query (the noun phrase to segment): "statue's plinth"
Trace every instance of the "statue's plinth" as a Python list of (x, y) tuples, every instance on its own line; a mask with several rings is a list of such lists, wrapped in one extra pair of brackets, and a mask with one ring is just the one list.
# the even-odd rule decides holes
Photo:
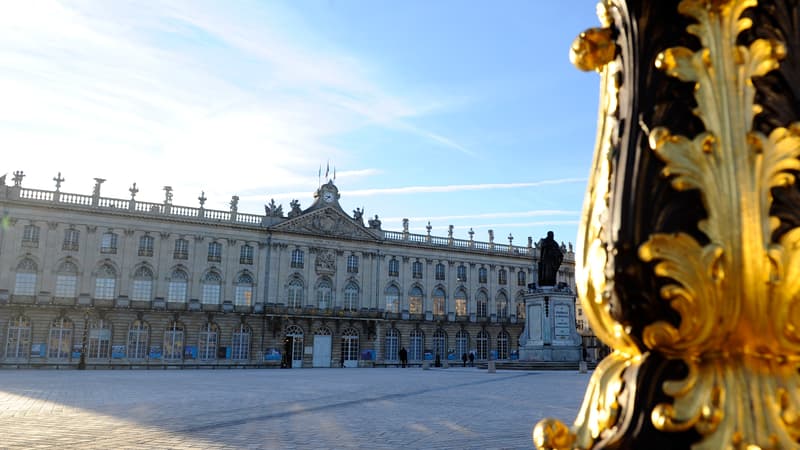
[(575, 308), (575, 295), (570, 291), (545, 286), (534, 290), (525, 295), (525, 308), (526, 312), (525, 329), (520, 339), (520, 360), (533, 361), (580, 361), (582, 357), (581, 339), (576, 329)]

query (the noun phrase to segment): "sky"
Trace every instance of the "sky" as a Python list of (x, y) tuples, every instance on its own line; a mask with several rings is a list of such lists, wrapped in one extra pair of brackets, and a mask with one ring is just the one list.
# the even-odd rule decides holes
[(409, 218), (411, 232), (424, 233), (429, 220), (434, 235), (445, 235), (452, 224), (455, 238), (466, 238), (473, 228), (476, 240), (488, 241), (488, 229), (494, 230), (496, 242), (526, 245), (528, 235), (536, 241), (552, 229), (559, 241), (575, 242), (594, 144), (599, 75), (581, 72), (569, 64), (568, 47), (580, 31), (598, 25), (594, 0), (504, 0), (499, 2), (438, 0), (161, 1), (157, 2), (32, 0), (7, 3), (0, 19), (0, 174), (25, 171), (24, 187), (53, 190), (58, 171), (65, 178), (61, 192), (91, 194), (95, 176), (106, 179), (101, 192), (104, 197), (129, 198), (128, 188), (136, 182), (139, 201), (162, 202), (166, 185), (172, 186), (175, 205), (198, 206), (197, 196), (205, 192), (206, 208), (227, 210), (232, 195), (240, 196), (239, 211), (261, 215), (271, 198), (287, 209), (292, 198), (309, 207), (321, 179), (335, 175), (344, 211), (363, 208), (367, 217), (379, 216), (385, 229), (402, 230), (402, 218)]

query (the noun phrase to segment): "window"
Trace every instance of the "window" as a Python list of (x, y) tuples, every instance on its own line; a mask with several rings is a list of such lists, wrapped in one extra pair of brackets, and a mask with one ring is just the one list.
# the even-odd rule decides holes
[(359, 303), (358, 299), (359, 293), (359, 289), (355, 282), (349, 282), (346, 286), (344, 290), (344, 302), (343, 307), (344, 311), (357, 311), (359, 307)]
[(457, 281), (462, 282), (466, 282), (467, 280), (467, 271), (465, 266), (464, 265), (460, 265), (457, 269)]
[(433, 314), (438, 315), (444, 315), (446, 312), (445, 304), (446, 302), (446, 298), (444, 290), (440, 288), (436, 288), (433, 293)]
[(389, 361), (399, 361), (398, 355), (400, 334), (398, 330), (394, 328), (392, 328), (386, 331), (384, 345), (384, 360)]
[(250, 350), (251, 330), (246, 324), (240, 324), (234, 331), (232, 335), (231, 358), (232, 360), (243, 361), (249, 359)]
[(68, 251), (77, 251), (79, 248), (79, 241), (80, 231), (73, 229), (66, 229), (65, 232), (63, 244), (62, 249)]
[(304, 254), (303, 250), (297, 249), (292, 251), (291, 258), (291, 264), (290, 264), (292, 268), (298, 268), (302, 269), (304, 266)]
[(98, 269), (95, 286), (95, 293), (94, 297), (97, 299), (114, 299), (115, 294), (116, 272), (114, 268), (108, 264), (104, 264)]
[(188, 290), (188, 276), (186, 272), (180, 269), (174, 269), (171, 275), (168, 286), (167, 301), (170, 302), (185, 303), (186, 301)]
[(476, 340), (476, 348), (477, 352), (476, 357), (479, 360), (484, 360), (488, 359), (488, 350), (489, 334), (484, 329), (478, 333)]
[(55, 359), (69, 359), (72, 349), (72, 340), (73, 324), (69, 319), (62, 317), (54, 320), (51, 325), (47, 349), (48, 358)]
[(447, 355), (447, 336), (444, 330), (439, 328), (434, 332), (433, 339), (433, 349), (434, 357), (438, 355), (441, 359), (442, 358), (446, 359)]
[(302, 360), (302, 356), (304, 351), (304, 333), (302, 328), (296, 325), (289, 325), (286, 330), (285, 335), (287, 338), (291, 338), (292, 344), (292, 352), (290, 356), (293, 361)]
[(497, 295), (496, 300), (496, 315), (498, 319), (506, 319), (508, 316), (508, 303), (507, 298), (505, 294), (501, 292)]
[(10, 321), (7, 335), (5, 357), (9, 359), (17, 359), (28, 358), (30, 354), (31, 336), (31, 325), (29, 320), (22, 316), (18, 316)]
[(137, 301), (148, 301), (152, 299), (153, 273), (147, 266), (140, 266), (134, 274), (131, 295), (131, 299)]
[(479, 267), (478, 278), (478, 282), (483, 284), (487, 283), (488, 276), (487, 274), (487, 270), (485, 267), (481, 267), (480, 269)]
[(498, 272), (498, 284), (503, 285), (507, 284), (507, 271), (504, 269), (500, 269)]
[(358, 273), (359, 260), (357, 255), (350, 255), (347, 259), (347, 273)]
[(435, 279), (438, 280), (445, 280), (445, 268), (444, 264), (440, 263), (437, 263), (435, 267)]
[(131, 325), (128, 332), (127, 351), (127, 355), (128, 359), (139, 360), (146, 358), (148, 349), (149, 325), (145, 322), (141, 320), (136, 320)]
[(507, 332), (501, 331), (497, 337), (497, 359), (504, 360), (509, 359), (509, 336)]
[(38, 247), (40, 231), (39, 227), (32, 224), (25, 226), (23, 230), (22, 245), (29, 247)]
[(253, 286), (253, 278), (247, 273), (242, 273), (238, 278), (236, 282), (235, 291), (234, 304), (242, 306), (252, 306)]
[(420, 361), (423, 359), (424, 343), (424, 333), (420, 329), (415, 329), (410, 332), (410, 346), (408, 354), (409, 361)]
[(144, 256), (148, 257), (153, 256), (154, 240), (153, 236), (145, 235), (140, 237), (139, 241), (138, 254), (140, 256)]
[(417, 279), (422, 279), (423, 275), (422, 267), (422, 263), (420, 261), (416, 261), (412, 263), (412, 278)]
[(388, 267), (388, 276), (393, 277), (398, 277), (399, 275), (399, 262), (397, 259), (393, 258), (389, 260)]
[(468, 349), (469, 337), (467, 330), (459, 330), (456, 334), (455, 340), (456, 346), (456, 355), (457, 359), (461, 357), (461, 355), (468, 353)]
[(302, 307), (303, 299), (303, 282), (299, 279), (293, 279), (289, 284), (287, 292), (287, 306), (290, 308), (298, 308)]
[(185, 333), (183, 324), (172, 320), (165, 331), (163, 347), (163, 359), (170, 361), (177, 361), (182, 360), (183, 356), (184, 343)]
[(479, 318), (486, 318), (488, 314), (488, 299), (486, 293), (481, 291), (477, 294), (476, 305), (476, 316)]
[(35, 296), (37, 276), (37, 266), (35, 262), (29, 258), (25, 258), (17, 265), (15, 280), (14, 295), (27, 296)]
[[(456, 292), (455, 297), (455, 310), (457, 316), (467, 316), (467, 302), (466, 293), (463, 289)], [(460, 352), (456, 357), (461, 355)]]
[(221, 291), (221, 276), (216, 272), (210, 271), (207, 272), (202, 281), (201, 303), (205, 304), (216, 305), (220, 303)]
[(204, 324), (199, 333), (198, 354), (198, 358), (201, 360), (216, 360), (217, 356), (217, 349), (219, 333), (219, 329), (217, 325), (211, 322)]
[(346, 364), (349, 361), (357, 361), (359, 357), (359, 339), (358, 332), (352, 328), (347, 328), (342, 332), (341, 352), (342, 358)]
[(175, 241), (174, 259), (179, 259), (184, 260), (188, 259), (188, 255), (189, 243), (186, 239), (179, 239)]
[(249, 245), (243, 245), (240, 249), (240, 264), (247, 265), (253, 265), (253, 247)]
[(112, 232), (107, 232), (102, 235), (101, 241), (100, 252), (106, 254), (117, 254), (117, 246), (118, 238), (116, 234)]
[(517, 273), (517, 285), (520, 286), (526, 286), (526, 274), (523, 270), (519, 270)]
[(423, 295), (422, 291), (419, 287), (415, 286), (411, 290), (409, 294), (409, 312), (412, 314), (422, 314), (423, 310)]
[(385, 298), (386, 302), (385, 311), (392, 313), (399, 313), (400, 300), (399, 297), (399, 291), (398, 287), (394, 285), (390, 285), (385, 292)]
[(317, 289), (317, 304), (318, 308), (323, 309), (330, 309), (332, 302), (332, 290), (330, 281), (326, 279), (322, 279), (318, 284)]
[(208, 253), (207, 260), (210, 262), (221, 262), (222, 244), (218, 242), (211, 242), (208, 246)]
[(77, 291), (77, 281), (78, 269), (76, 265), (69, 261), (64, 261), (59, 267), (56, 272), (55, 297), (66, 298), (75, 298)]
[(110, 357), (111, 339), (111, 331), (106, 321), (102, 319), (98, 319), (92, 321), (89, 327), (87, 339), (87, 353), (85, 357), (95, 359), (107, 359)]

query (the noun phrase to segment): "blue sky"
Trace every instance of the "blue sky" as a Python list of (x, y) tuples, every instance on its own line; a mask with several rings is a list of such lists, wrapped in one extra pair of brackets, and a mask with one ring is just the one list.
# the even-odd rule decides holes
[(400, 230), (402, 218), (409, 218), (412, 232), (424, 233), (430, 219), (434, 234), (445, 235), (451, 223), (460, 239), (473, 227), (476, 239), (487, 240), (487, 229), (494, 229), (497, 242), (506, 242), (509, 234), (521, 245), (554, 229), (558, 240), (574, 242), (594, 143), (598, 89), (598, 75), (577, 71), (568, 61), (569, 44), (580, 31), (596, 25), (595, 0), (470, 2), (459, 1), (308, 0), (300, 1), (163, 2), (49, 1), (11, 2), (0, 17), (0, 142), (3, 153), (1, 172), (26, 171), (25, 186), (52, 190), (57, 171), (66, 178), (61, 191), (90, 194), (94, 177), (107, 178), (101, 194), (128, 199), (128, 187), (136, 181), (139, 200), (162, 201), (164, 184), (174, 187), (174, 204), (195, 206), (201, 190), (209, 197), (206, 208), (227, 209), (232, 194), (241, 196), (239, 211), (260, 214), (271, 197), (286, 206), (293, 197), (307, 207), (317, 186), (319, 166), (335, 166), (344, 209), (365, 208), (367, 216), (380, 215), (385, 229)]

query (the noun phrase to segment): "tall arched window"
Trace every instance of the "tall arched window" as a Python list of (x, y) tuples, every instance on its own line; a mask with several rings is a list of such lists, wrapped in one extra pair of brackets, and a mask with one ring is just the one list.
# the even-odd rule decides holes
[(250, 274), (246, 273), (241, 273), (236, 282), (234, 304), (244, 306), (252, 306), (253, 286), (253, 280)]
[(421, 314), (423, 311), (423, 292), (418, 286), (414, 286), (409, 293), (409, 312), (413, 314)]
[(147, 266), (140, 266), (135, 272), (133, 278), (133, 282), (131, 296), (131, 300), (144, 301), (148, 301), (152, 299), (152, 295), (153, 273)]
[(385, 292), (386, 307), (385, 308), (386, 311), (392, 313), (399, 313), (400, 296), (398, 287), (394, 285), (390, 285)]
[(476, 297), (476, 316), (479, 318), (486, 318), (488, 314), (488, 299), (486, 293), (483, 291), (479, 291)]
[(141, 320), (135, 320), (131, 325), (128, 332), (127, 353), (128, 359), (139, 360), (146, 358), (148, 349), (149, 325), (145, 322)]
[(292, 338), (292, 354), (288, 355), (293, 359), (291, 360), (297, 361), (302, 360), (302, 356), (304, 351), (304, 333), (303, 329), (299, 326), (295, 325), (291, 325), (286, 328), (285, 336), (288, 338)]
[(95, 282), (95, 293), (94, 297), (97, 299), (114, 299), (116, 290), (116, 278), (117, 276), (116, 271), (110, 264), (103, 264), (98, 270)]
[(446, 296), (444, 290), (441, 288), (436, 288), (433, 292), (432, 301), (433, 299), (433, 315), (444, 315), (446, 312)]
[(478, 333), (476, 340), (476, 349), (477, 351), (476, 358), (480, 360), (484, 360), (488, 359), (489, 339), (489, 335), (487, 331), (483, 330)]
[(303, 284), (301, 280), (294, 278), (289, 284), (287, 290), (287, 306), (290, 308), (298, 308), (302, 307), (303, 299)]
[(31, 296), (35, 295), (37, 278), (37, 266), (35, 262), (28, 258), (24, 258), (18, 265), (16, 271), (14, 295), (27, 296)]
[(235, 328), (232, 335), (231, 356), (231, 360), (244, 361), (249, 360), (250, 351), (251, 329), (245, 324), (241, 324), (236, 328)]
[(220, 303), (221, 291), (221, 286), (222, 280), (220, 274), (214, 271), (208, 271), (205, 275), (202, 281), (202, 293), (201, 302), (204, 304), (208, 304), (215, 305)]
[(164, 333), (163, 357), (165, 360), (174, 361), (182, 360), (183, 356), (184, 343), (185, 339), (185, 332), (184, 325), (177, 321), (171, 321)]
[(509, 357), (509, 336), (507, 332), (501, 331), (497, 337), (497, 358), (501, 360), (508, 359)]
[(219, 336), (219, 328), (214, 322), (207, 322), (202, 327), (199, 334), (198, 351), (198, 358), (201, 360), (216, 360), (217, 356), (217, 348)]
[(447, 354), (447, 334), (443, 329), (439, 328), (434, 332), (433, 339), (433, 353), (441, 358), (446, 358)]
[(332, 304), (332, 288), (331, 283), (328, 279), (324, 278), (319, 281), (317, 288), (317, 306), (321, 309), (329, 309)]
[(496, 314), (498, 319), (504, 319), (508, 317), (508, 301), (505, 293), (501, 292), (497, 294), (496, 301)]
[(399, 331), (395, 328), (391, 328), (386, 331), (385, 339), (384, 344), (385, 344), (384, 351), (384, 361), (398, 361), (399, 359), (398, 355), (400, 335)]
[(466, 330), (459, 330), (456, 334), (455, 340), (456, 342), (456, 355), (458, 359), (464, 354), (468, 353), (469, 335)]
[(424, 347), (424, 333), (420, 329), (415, 329), (410, 332), (410, 346), (409, 350), (408, 355), (409, 360), (414, 361), (421, 361), (423, 357)]
[(455, 295), (455, 310), (457, 316), (467, 316), (467, 300), (466, 291), (463, 289), (459, 289)]
[(57, 269), (56, 274), (55, 297), (64, 298), (72, 298), (76, 297), (77, 292), (78, 270), (77, 266), (73, 263), (69, 261), (64, 261)]
[(175, 269), (171, 274), (168, 287), (168, 293), (167, 298), (168, 302), (185, 303), (187, 298), (188, 290), (188, 275), (183, 269)]
[(47, 350), (48, 358), (53, 359), (59, 359), (66, 360), (70, 357), (72, 346), (73, 322), (66, 318), (61, 317), (54, 320), (51, 324)]
[(111, 342), (111, 330), (106, 320), (102, 319), (96, 319), (90, 323), (87, 342), (87, 358), (96, 359), (108, 359), (110, 356)]
[(346, 311), (357, 311), (359, 307), (359, 289), (355, 282), (350, 281), (346, 286), (344, 290), (344, 300), (343, 309)]
[(7, 335), (5, 357), (8, 359), (26, 359), (30, 356), (31, 336), (31, 322), (25, 317), (20, 315), (9, 321), (8, 331)]
[(357, 362), (359, 357), (359, 336), (357, 331), (352, 328), (347, 328), (342, 332), (341, 353), (345, 366), (357, 366)]

